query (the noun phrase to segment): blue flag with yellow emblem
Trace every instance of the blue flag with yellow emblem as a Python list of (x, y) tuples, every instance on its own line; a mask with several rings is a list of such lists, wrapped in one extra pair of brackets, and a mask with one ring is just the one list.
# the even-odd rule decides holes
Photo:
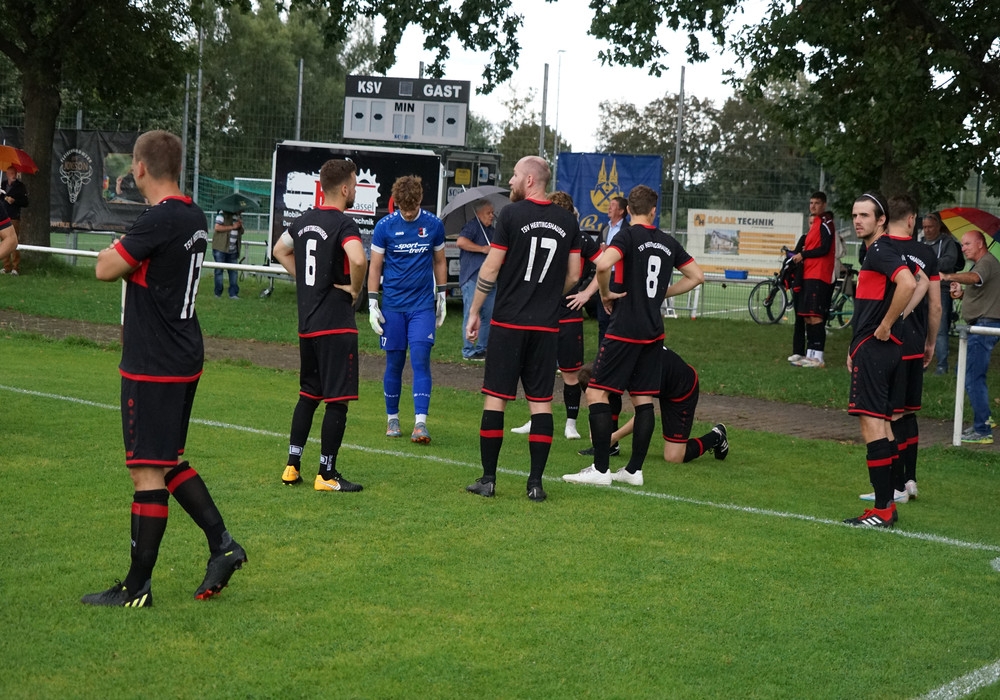
[[(585, 231), (598, 232), (608, 221), (607, 212), (611, 200), (618, 196), (627, 197), (629, 190), (642, 183), (661, 195), (662, 156), (649, 155), (631, 155), (599, 153), (578, 153), (562, 152), (558, 157), (556, 189), (569, 193), (580, 214), (580, 228)], [(656, 210), (662, 210), (662, 200)]]

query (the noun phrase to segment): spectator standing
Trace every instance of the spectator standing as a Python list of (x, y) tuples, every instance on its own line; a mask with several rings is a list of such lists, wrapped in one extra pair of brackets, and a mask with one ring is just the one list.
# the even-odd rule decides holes
[(497, 292), (482, 389), (485, 397), (479, 438), (483, 476), (467, 487), (467, 491), (484, 497), (494, 497), (498, 462), (504, 435), (504, 414), (507, 402), (515, 399), (519, 381), (532, 414), (529, 439), (530, 471), (527, 483), (527, 497), (535, 502), (546, 500), (542, 479), (552, 442), (553, 424), (551, 405), (558, 348), (559, 310), (565, 294), (578, 282), (580, 271), (580, 235), (577, 217), (544, 197), (552, 174), (547, 163), (538, 156), (527, 156), (518, 161), (509, 182), (511, 204), (503, 208), (496, 218), (496, 237), (481, 270), (465, 334), (473, 342), (479, 336), (479, 309), (495, 285)]
[(835, 270), (836, 254), (834, 221), (832, 213), (826, 211), (827, 198), (824, 192), (816, 191), (810, 196), (809, 208), (812, 219), (802, 250), (791, 257), (794, 264), (802, 263), (802, 289), (798, 297), (796, 315), (804, 320), (807, 347), (806, 356), (792, 362), (796, 367), (825, 368), (824, 356), (826, 333), (826, 322), (832, 293)]
[[(234, 264), (238, 263), (244, 229), (241, 216), (242, 212), (226, 212), (220, 211), (216, 214), (212, 247), (213, 257), (216, 263), (227, 263)], [(230, 299), (239, 299), (238, 270), (228, 270)], [(216, 298), (222, 298), (224, 270), (216, 268), (214, 272), (214, 293)]]
[[(965, 258), (973, 264), (969, 271), (942, 275), (943, 279), (949, 282), (952, 296), (956, 298), (963, 298), (962, 313), (967, 324), (992, 328), (1000, 328), (1000, 262), (989, 252), (984, 235), (977, 230), (963, 234), (961, 248)], [(992, 352), (998, 340), (997, 336), (969, 334), (965, 387), (973, 412), (973, 424), (963, 432), (961, 440), (968, 443), (993, 444), (991, 413), (986, 378)]]
[[(577, 473), (563, 475), (566, 482), (609, 486), (615, 479), (633, 484), (643, 478), (638, 473), (643, 463), (655, 424), (653, 397), (659, 393), (661, 348), (664, 334), (661, 306), (665, 298), (688, 292), (703, 282), (704, 275), (695, 261), (676, 240), (655, 226), (657, 195), (651, 188), (640, 184), (629, 192), (628, 207), (632, 225), (619, 233), (597, 261), (597, 273), (602, 301), (611, 318), (607, 332), (599, 350), (587, 391), (591, 434), (595, 463)], [(633, 441), (629, 465), (613, 475), (608, 471), (613, 429), (609, 394), (621, 394), (627, 390), (635, 409)], [(615, 267), (624, 291), (612, 292), (610, 288), (611, 270)], [(683, 274), (680, 280), (671, 285), (672, 273), (675, 268)]]
[(18, 247), (18, 240), (17, 233), (8, 215), (3, 201), (0, 201), (0, 260), (7, 257)]
[(205, 577), (194, 598), (203, 599), (218, 594), (247, 559), (246, 552), (231, 536), (203, 480), (187, 461), (177, 463), (184, 451), (190, 415), (204, 360), (203, 339), (194, 306), (208, 237), (204, 212), (179, 190), (182, 155), (181, 139), (162, 130), (141, 134), (134, 145), (132, 170), (137, 186), (149, 204), (124, 236), (98, 254), (95, 274), (102, 281), (126, 280), (122, 335), (121, 406), (126, 465), (135, 488), (131, 510), (131, 566), (126, 577), (103, 592), (83, 596), (81, 603), (102, 606), (147, 607), (152, 605), (151, 578), (167, 523), (169, 495), (173, 496), (206, 535), (210, 553)]
[[(6, 169), (4, 179), (0, 186), (8, 217), (16, 235), (20, 235), (21, 210), (29, 206), (28, 192), (24, 183), (19, 179), (16, 167), (12, 165)], [(0, 257), (3, 264), (0, 274), (10, 274), (17, 277), (20, 273), (20, 253), (16, 247), (7, 255)]]
[[(937, 259), (939, 273), (946, 274), (961, 272), (964, 267), (964, 258), (959, 265), (960, 246), (958, 242), (943, 223), (938, 212), (932, 212), (922, 219), (923, 242), (932, 248)], [(948, 372), (949, 335), (953, 306), (953, 301), (950, 294), (950, 283), (941, 278), (940, 282), (941, 316), (935, 347), (936, 364), (935, 375), (942, 375)]]
[[(628, 209), (628, 200), (623, 196), (616, 196), (611, 199), (608, 206), (608, 212), (609, 222), (601, 230), (599, 243), (602, 251), (610, 245), (620, 230), (628, 225), (625, 219)], [(610, 318), (608, 313), (600, 302), (597, 305), (598, 332), (598, 345), (602, 342), (607, 329)], [(620, 291), (616, 281), (613, 285), (615, 291)]]
[(916, 281), (902, 255), (887, 238), (888, 205), (880, 193), (870, 192), (860, 196), (853, 204), (853, 221), (856, 234), (867, 248), (859, 276), (855, 299), (854, 332), (847, 358), (847, 367), (851, 377), (848, 413), (859, 417), (861, 436), (866, 445), (866, 461), (875, 496), (874, 508), (865, 510), (863, 515), (843, 521), (853, 526), (891, 528), (897, 520), (893, 491), (891, 465), (897, 454), (890, 428), (893, 411), (891, 396), (892, 378), (900, 361), (903, 332), (902, 317), (916, 289)]
[(273, 255), (296, 280), (300, 361), (300, 390), (291, 425), (288, 462), (281, 481), (288, 486), (300, 483), (301, 457), (309, 435), (315, 412), (321, 402), (326, 404), (322, 427), (319, 471), (314, 480), (314, 491), (360, 492), (363, 487), (344, 478), (337, 469), (337, 460), (345, 431), (349, 402), (358, 399), (358, 337), (354, 305), (364, 282), (366, 260), (357, 223), (343, 213), (353, 205), (356, 193), (356, 174), (354, 162), (334, 158), (324, 163), (320, 171), (320, 185), (324, 194), (324, 204), (308, 210), (292, 222), (274, 246)]
[[(392, 188), (392, 196), (398, 210), (380, 220), (374, 228), (368, 279), (370, 326), (380, 337), (381, 347), (386, 351), (386, 366), (383, 382), (387, 419), (387, 437), (400, 437), (399, 408), (403, 369), (408, 347), (413, 375), (414, 427), (411, 434), (411, 442), (427, 444), (431, 439), (426, 425), (432, 387), (430, 355), (435, 341), (435, 331), (443, 324), (446, 315), (447, 261), (445, 255), (445, 236), (443, 224), (435, 215), (421, 209), (423, 194), (422, 179), (416, 175), (397, 178)], [(381, 279), (383, 291), (381, 309), (379, 303), (379, 285)]]
[(474, 344), (464, 337), (464, 329), (468, 322), (468, 316), (475, 293), (475, 287), (479, 271), (489, 252), (494, 235), (494, 205), (487, 200), (481, 200), (474, 205), (475, 216), (467, 222), (459, 233), (457, 244), (460, 251), (460, 269), (459, 280), (463, 303), (463, 344), (462, 355), (464, 359), (480, 361), (485, 360), (486, 350), (495, 297), (495, 290), (488, 296), (480, 310), (480, 324), (481, 332)]

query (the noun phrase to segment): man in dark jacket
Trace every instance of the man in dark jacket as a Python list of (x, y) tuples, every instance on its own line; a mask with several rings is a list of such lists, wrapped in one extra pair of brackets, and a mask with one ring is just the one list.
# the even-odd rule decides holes
[[(18, 178), (18, 172), (15, 166), (9, 166), (5, 172), (5, 177), (0, 187), (8, 215), (16, 234), (20, 235), (20, 227), (21, 209), (28, 206), (28, 194), (26, 186)], [(16, 276), (20, 274), (20, 254), (16, 248), (11, 254), (3, 258), (3, 267), (0, 274), (9, 274)]]

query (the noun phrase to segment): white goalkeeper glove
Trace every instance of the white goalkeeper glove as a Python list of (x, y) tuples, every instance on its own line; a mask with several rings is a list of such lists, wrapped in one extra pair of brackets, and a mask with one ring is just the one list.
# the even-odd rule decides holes
[(440, 328), (444, 323), (446, 316), (446, 285), (437, 285), (436, 300), (436, 328)]
[(379, 308), (377, 293), (369, 293), (369, 321), (372, 329), (379, 336), (383, 336), (383, 329), (380, 324), (385, 323), (385, 319)]

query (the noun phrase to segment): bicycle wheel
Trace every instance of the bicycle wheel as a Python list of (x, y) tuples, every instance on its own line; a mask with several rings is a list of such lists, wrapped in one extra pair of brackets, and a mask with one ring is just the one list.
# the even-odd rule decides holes
[(786, 291), (775, 279), (761, 281), (752, 288), (748, 300), (748, 311), (755, 322), (762, 325), (774, 324), (780, 322), (784, 316), (788, 301)]
[(836, 300), (833, 307), (832, 305), (828, 318), (827, 327), (832, 330), (838, 330), (850, 326), (854, 312), (854, 302), (853, 297), (843, 296)]

